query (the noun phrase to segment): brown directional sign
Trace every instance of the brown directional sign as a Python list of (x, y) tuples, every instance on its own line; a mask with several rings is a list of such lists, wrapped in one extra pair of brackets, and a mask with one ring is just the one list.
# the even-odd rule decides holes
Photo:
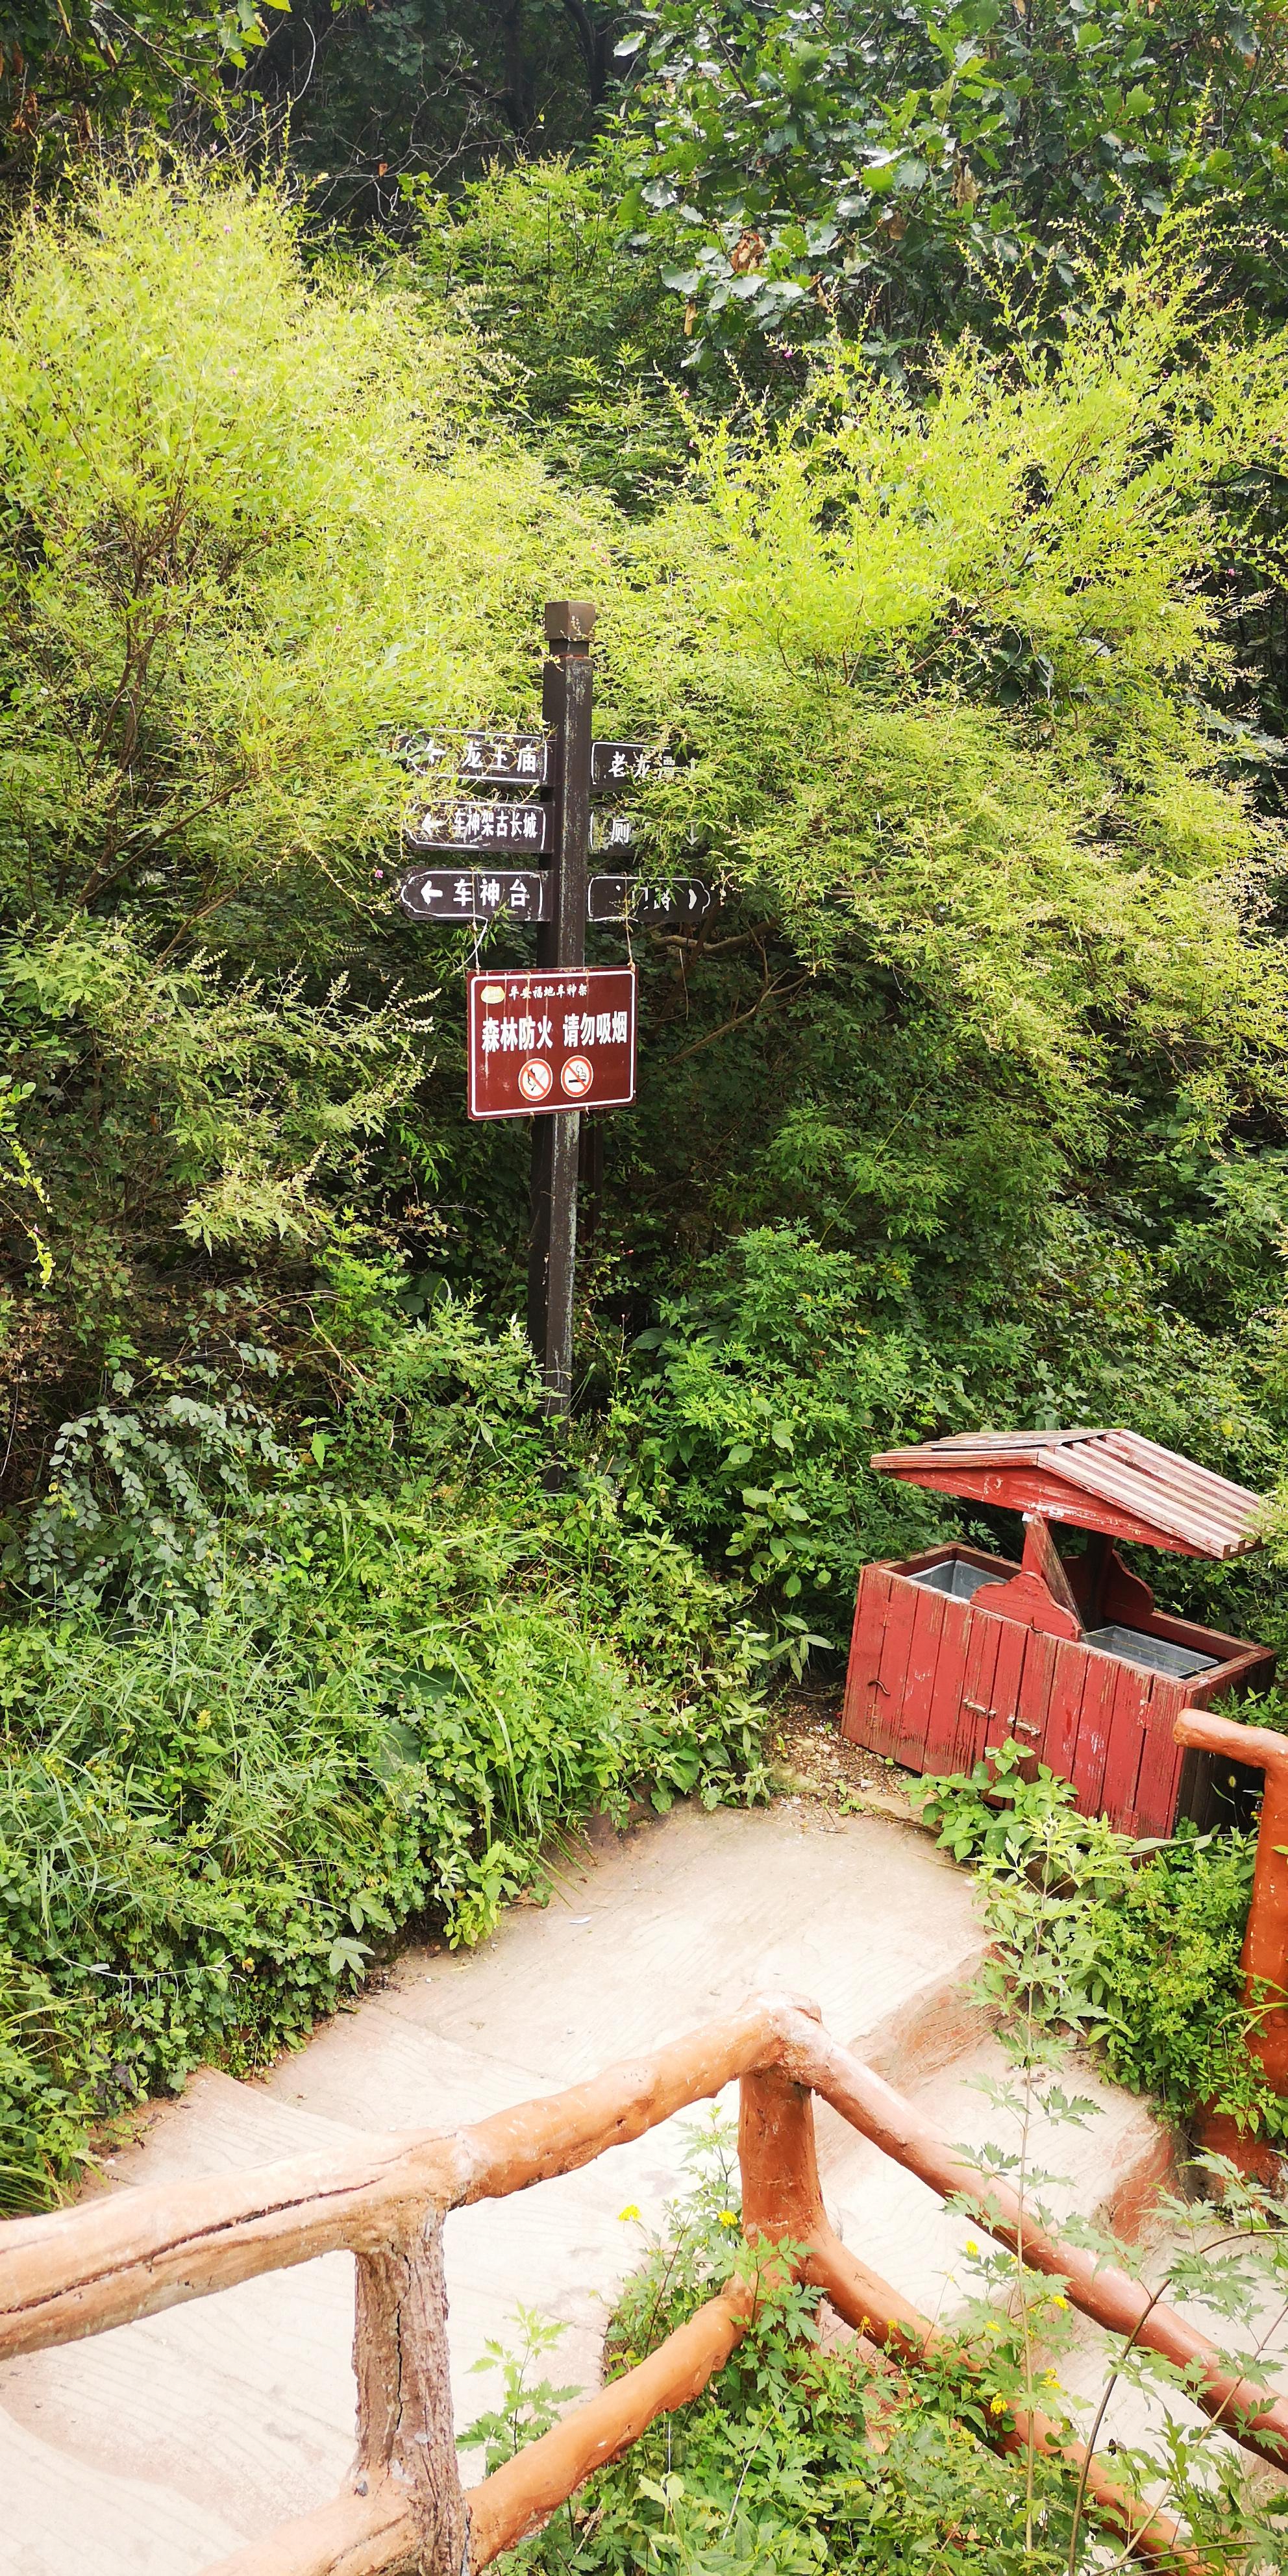
[(465, 737), (459, 764), (460, 774), (481, 784), (507, 784), (528, 787), (546, 784), (549, 775), (550, 747), (545, 735), (509, 735), (468, 733)]
[(601, 875), (590, 878), (588, 889), (588, 918), (594, 922), (635, 921), (646, 924), (698, 923), (708, 911), (713, 899), (710, 888), (695, 880), (679, 880), (668, 886), (651, 887), (635, 877), (621, 875)]
[(673, 755), (637, 741), (594, 740), (591, 747), (591, 788), (603, 790), (627, 786), (649, 778), (670, 772), (675, 766)]
[(479, 785), (512, 785), (531, 788), (547, 784), (550, 771), (550, 743), (544, 734), (506, 734), (498, 732), (469, 732), (454, 741), (432, 733), (403, 736), (398, 749), (410, 767), (418, 771), (435, 771), (444, 776), (454, 771)]
[(428, 805), (409, 815), (403, 834), (409, 848), (469, 851), (480, 855), (508, 851), (530, 856), (544, 855), (550, 846), (550, 807), (522, 802), (487, 802), (462, 798)]
[(516, 972), (476, 971), (468, 976), (468, 1113), (475, 1120), (627, 1105), (635, 1098), (635, 969), (576, 968)]
[(415, 920), (473, 921), (503, 917), (540, 923), (548, 917), (550, 887), (547, 873), (534, 870), (463, 871), (423, 867), (405, 872), (399, 885), (401, 907)]
[(639, 827), (638, 818), (619, 809), (592, 809), (591, 818), (590, 847), (593, 852), (627, 851), (634, 847)]

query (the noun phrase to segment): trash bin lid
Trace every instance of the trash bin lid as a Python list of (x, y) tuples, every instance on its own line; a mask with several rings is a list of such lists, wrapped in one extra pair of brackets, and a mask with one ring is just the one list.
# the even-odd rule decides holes
[(872, 1457), (873, 1469), (939, 1491), (1168, 1550), (1220, 1560), (1247, 1553), (1262, 1542), (1255, 1525), (1263, 1498), (1153, 1442), (1121, 1428), (1077, 1428), (1059, 1432), (967, 1433)]

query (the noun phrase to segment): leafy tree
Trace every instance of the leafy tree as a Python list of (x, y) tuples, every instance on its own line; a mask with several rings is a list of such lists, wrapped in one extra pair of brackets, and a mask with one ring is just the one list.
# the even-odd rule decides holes
[[(700, 434), (689, 489), (631, 534), (632, 588), (611, 603), (603, 632), (617, 688), (684, 748), (685, 761), (650, 797), (651, 828), (668, 863), (715, 867), (765, 925), (766, 947), (741, 952), (760, 984), (759, 1007), (726, 1032), (733, 1043), (797, 1027), (804, 1047), (790, 1078), (782, 1055), (758, 1083), (765, 1196), (824, 1199), (843, 1233), (868, 1224), (896, 1265), (936, 1239), (956, 1268), (996, 1228), (1027, 1227), (1057, 1165), (1085, 1170), (1138, 1139), (1140, 1113), (1173, 1116), (1211, 1151), (1237, 1101), (1278, 1105), (1282, 954), (1246, 910), (1252, 870), (1278, 861), (1204, 706), (1224, 691), (1231, 663), (1203, 576), (1238, 540), (1220, 525), (1222, 486), (1250, 453), (1275, 453), (1282, 395), (1275, 344), (1243, 350), (1214, 335), (1201, 358), (1183, 359), (1199, 317), (1177, 238), (1084, 327), (1058, 363), (994, 364), (967, 350), (942, 363), (931, 406), (919, 407), (840, 355), (796, 413), (749, 435)], [(1125, 1082), (1135, 1101), (1130, 1141), (1114, 1104)], [(684, 954), (686, 976), (704, 971), (702, 934)], [(797, 960), (794, 977), (775, 971), (784, 944)]]
[[(689, 422), (675, 396), (684, 344), (673, 302), (623, 231), (617, 206), (624, 184), (618, 159), (606, 148), (586, 160), (563, 156), (496, 166), (449, 197), (425, 181), (408, 180), (404, 189), (414, 223), (412, 251), (416, 276), (445, 313), (457, 315), (508, 363), (508, 374), (498, 370), (497, 398), (526, 443), (538, 442), (548, 464), (566, 484), (598, 484), (631, 513), (650, 508), (689, 461)], [(719, 389), (726, 399), (736, 391), (730, 376)]]
[(964, 0), (950, 8), (912, 0), (661, 0), (633, 12), (636, 75), (624, 116), (637, 174), (626, 218), (670, 244), (669, 287), (687, 302), (695, 361), (724, 341), (820, 335), (838, 319), (895, 371), (936, 332), (996, 319), (998, 288), (1058, 312), (1077, 289), (1069, 237), (1122, 229), (1129, 248), (1168, 205), (1214, 203), (1234, 191), (1241, 221), (1257, 227), (1257, 301), (1282, 311), (1284, 279), (1277, 232), (1287, 212), (1285, 21), (1277, 6), (1182, 0)]
[(436, 184), (454, 184), (490, 163), (589, 143), (605, 93), (623, 12), (614, 0), (473, 0), (467, 9), (450, 0), (291, 0), (260, 53), (240, 73), (235, 86), (246, 97), (245, 142), (252, 149), (267, 114), (296, 166), (310, 173), (315, 203), (350, 224), (400, 230), (405, 220), (404, 180), (429, 175)]
[(0, 452), (4, 453), (0, 990), (10, 1079), (9, 1250), (21, 1273), (42, 1240), (53, 1284), (23, 1308), (28, 1385), (135, 1345), (142, 1310), (176, 1300), (217, 1247), (304, 1256), (326, 1236), (337, 1201), (360, 1186), (365, 1151), (412, 1093), (427, 1060), (417, 958), (391, 916), (384, 867), (396, 845), (407, 780), (393, 741), (408, 719), (468, 722), (531, 703), (540, 599), (583, 553), (585, 532), (508, 442), (472, 437), (487, 362), (462, 340), (429, 342), (409, 303), (356, 286), (305, 284), (295, 220), (271, 191), (147, 183), (103, 188), (65, 219), (30, 222), (19, 240), (3, 322)]
[(4, 176), (12, 183), (41, 159), (54, 165), (108, 139), (131, 117), (168, 123), (176, 109), (219, 105), (221, 74), (241, 69), (266, 40), (264, 10), (288, 9), (286, 0), (164, 0), (125, 0), (122, 6), (103, 6), (103, 0), (25, 0), (6, 11), (0, 43), (0, 131), (4, 138)]

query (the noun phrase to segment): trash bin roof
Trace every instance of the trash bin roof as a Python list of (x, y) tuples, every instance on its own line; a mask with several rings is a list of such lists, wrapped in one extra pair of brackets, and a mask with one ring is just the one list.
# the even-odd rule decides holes
[(1077, 1428), (1059, 1432), (967, 1433), (872, 1457), (872, 1468), (911, 1483), (1160, 1548), (1220, 1560), (1246, 1553), (1261, 1543), (1254, 1524), (1261, 1509), (1261, 1497), (1139, 1435), (1120, 1428)]

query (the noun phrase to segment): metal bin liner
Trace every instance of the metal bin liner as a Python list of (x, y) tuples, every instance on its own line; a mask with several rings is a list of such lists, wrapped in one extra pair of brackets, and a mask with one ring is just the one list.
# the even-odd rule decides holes
[(1179, 1678), (1186, 1678), (1216, 1668), (1222, 1658), (1128, 1627), (1113, 1623), (1086, 1632), (1086, 1645), (1118, 1658)]
[(911, 1574), (907, 1579), (925, 1588), (931, 1588), (957, 1599), (969, 1600), (984, 1586), (1004, 1583), (1009, 1577), (985, 1569), (961, 1559), (953, 1558)]

